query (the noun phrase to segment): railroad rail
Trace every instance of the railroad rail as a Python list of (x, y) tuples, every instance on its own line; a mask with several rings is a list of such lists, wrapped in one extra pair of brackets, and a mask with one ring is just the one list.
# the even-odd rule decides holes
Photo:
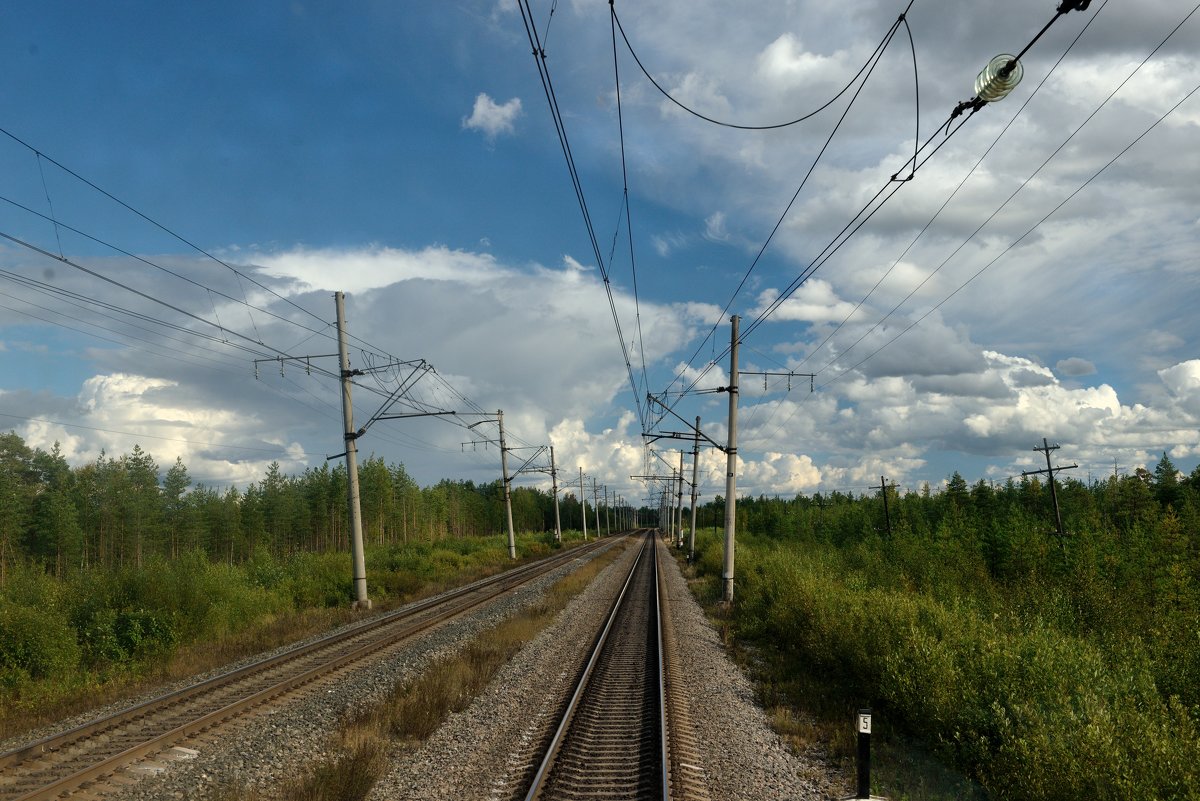
[(659, 578), (664, 549), (653, 534), (649, 534), (600, 630), (525, 797), (525, 801), (575, 799), (612, 800), (707, 801), (700, 764), (693, 751), (694, 740), (685, 707), (673, 685), (671, 658), (674, 652), (665, 597)]
[(347, 628), (329, 636), (136, 705), (72, 729), (0, 754), (0, 801), (41, 801), (63, 797), (113, 774), (133, 762), (166, 749), (188, 737), (216, 727), (256, 707), (266, 704), (311, 682), (512, 591), (531, 580), (614, 541), (610, 538), (596, 541), (496, 575)]

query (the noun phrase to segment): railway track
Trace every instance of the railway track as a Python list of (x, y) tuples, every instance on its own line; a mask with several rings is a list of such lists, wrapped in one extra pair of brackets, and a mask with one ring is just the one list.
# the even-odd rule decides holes
[(0, 754), (0, 801), (38, 801), (61, 798), (110, 779), (128, 765), (163, 751), (189, 737), (218, 727), (254, 708), (268, 704), (312, 682), (516, 589), (525, 583), (612, 541), (600, 540), (497, 575), (391, 613), (377, 617), (308, 644), (184, 688), (61, 733)]
[(672, 665), (674, 652), (668, 610), (659, 580), (660, 559), (669, 558), (655, 536), (649, 534), (594, 643), (579, 678), (525, 796), (525, 801), (588, 799), (592, 801), (656, 800), (663, 801), (706, 801), (708, 797), (687, 714), (687, 706), (679, 692)]

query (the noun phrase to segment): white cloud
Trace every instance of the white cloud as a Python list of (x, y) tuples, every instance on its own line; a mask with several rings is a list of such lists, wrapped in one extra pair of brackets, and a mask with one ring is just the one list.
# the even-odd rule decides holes
[(356, 293), (382, 288), (402, 281), (418, 279), (471, 283), (509, 273), (490, 255), (434, 245), (417, 250), (372, 246), (348, 249), (299, 247), (283, 251), (257, 254), (254, 258), (255, 265), (263, 274), (289, 282), (298, 291), (340, 291)]
[(20, 432), (29, 445), (49, 450), (57, 441), (66, 460), (76, 465), (93, 460), (102, 450), (113, 458), (131, 451), (135, 443), (152, 455), (163, 471), (181, 457), (193, 478), (217, 484), (243, 484), (260, 479), (271, 461), (278, 461), (285, 472), (300, 472), (310, 460), (299, 442), (279, 436), (265, 418), (230, 407), (222, 408), (199, 400), (178, 381), (128, 373), (97, 375), (85, 380), (75, 400), (76, 413), (70, 427), (41, 420), (27, 422)]
[(705, 231), (704, 236), (711, 241), (727, 242), (730, 238), (730, 235), (726, 228), (726, 216), (724, 212), (716, 211), (705, 219)]
[(745, 462), (739, 466), (742, 472), (738, 482), (747, 488), (756, 488), (761, 492), (771, 492), (785, 494), (795, 494), (814, 491), (822, 482), (822, 474), (808, 455), (786, 454), (769, 451), (763, 454), (762, 460)]
[(1159, 376), (1178, 404), (1192, 415), (1200, 416), (1200, 360), (1193, 359), (1175, 365), (1169, 368), (1158, 371)]
[(789, 32), (781, 35), (763, 50), (758, 57), (758, 73), (760, 78), (781, 89), (802, 87), (825, 78), (838, 66), (836, 59), (806, 51), (798, 38)]
[(672, 253), (680, 249), (688, 244), (688, 238), (682, 234), (675, 232), (665, 232), (660, 234), (655, 234), (651, 236), (651, 242), (656, 252), (660, 257), (665, 259)]
[(488, 139), (493, 139), (502, 134), (512, 134), (515, 130), (515, 122), (522, 112), (522, 104), (520, 98), (515, 97), (499, 105), (487, 93), (481, 93), (476, 97), (471, 115), (462, 119), (462, 128), (482, 131)]
[[(840, 321), (849, 315), (854, 311), (854, 304), (838, 298), (830, 283), (821, 279), (809, 279), (798, 288), (795, 293), (777, 307), (770, 318), (778, 322), (795, 321), (812, 323)], [(762, 291), (757, 300), (757, 305), (750, 313), (755, 316), (762, 314), (779, 296), (779, 291), (773, 288)]]

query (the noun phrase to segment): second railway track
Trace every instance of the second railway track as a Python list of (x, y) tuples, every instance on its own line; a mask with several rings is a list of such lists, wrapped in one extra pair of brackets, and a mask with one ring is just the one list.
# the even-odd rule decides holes
[[(578, 547), (378, 617), (309, 644), (182, 689), (87, 724), (0, 754), (0, 801), (39, 801), (63, 797), (111, 776), (129, 764), (265, 704), (323, 676), (483, 604), (588, 552)], [(584, 548), (597, 549), (608, 541), (599, 541)]]

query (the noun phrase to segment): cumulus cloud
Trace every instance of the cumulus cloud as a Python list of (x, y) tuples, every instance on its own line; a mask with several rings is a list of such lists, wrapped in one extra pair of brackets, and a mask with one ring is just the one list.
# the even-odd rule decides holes
[(57, 442), (65, 458), (74, 465), (92, 460), (102, 451), (113, 457), (130, 452), (135, 444), (152, 455), (164, 470), (181, 457), (194, 480), (217, 484), (244, 484), (261, 478), (270, 462), (277, 461), (285, 472), (301, 472), (311, 457), (297, 441), (288, 438), (261, 415), (198, 401), (191, 390), (177, 381), (125, 372), (92, 376), (84, 381), (72, 405), (63, 404), (55, 416), (73, 418), (54, 422), (43, 419), (29, 421), (18, 431), (30, 445), (48, 450)]
[(812, 492), (821, 484), (822, 478), (821, 472), (813, 462), (810, 456), (766, 451), (761, 460), (744, 462), (739, 466), (742, 471), (740, 482), (745, 487), (763, 491), (794, 495), (804, 492)]
[(1200, 416), (1200, 360), (1192, 359), (1157, 372), (1164, 384), (1171, 393), (1175, 401), (1192, 415)]
[(804, 46), (796, 36), (789, 32), (781, 35), (767, 46), (758, 57), (758, 73), (761, 78), (780, 88), (785, 88), (808, 85), (815, 81), (823, 81), (838, 68), (838, 59), (820, 55), (806, 50)]
[(507, 270), (489, 254), (449, 248), (441, 245), (434, 245), (415, 250), (374, 246), (351, 248), (314, 248), (298, 247), (285, 250), (255, 254), (254, 265), (262, 274), (282, 280), (296, 292), (316, 291), (358, 293), (382, 288), (402, 281), (418, 279), (472, 283), (506, 274)]
[[(813, 323), (839, 321), (850, 315), (854, 310), (854, 304), (839, 298), (829, 282), (819, 279), (810, 279), (799, 287), (793, 295), (781, 303), (772, 314), (771, 319), (782, 322), (787, 321), (797, 321)], [(751, 313), (756, 316), (762, 314), (779, 296), (778, 290), (771, 288), (760, 293), (757, 299), (757, 305)]]
[(462, 119), (462, 128), (480, 131), (490, 140), (502, 134), (512, 134), (515, 130), (515, 122), (522, 112), (522, 104), (520, 98), (515, 97), (499, 105), (486, 93), (481, 93), (476, 97), (471, 115)]

